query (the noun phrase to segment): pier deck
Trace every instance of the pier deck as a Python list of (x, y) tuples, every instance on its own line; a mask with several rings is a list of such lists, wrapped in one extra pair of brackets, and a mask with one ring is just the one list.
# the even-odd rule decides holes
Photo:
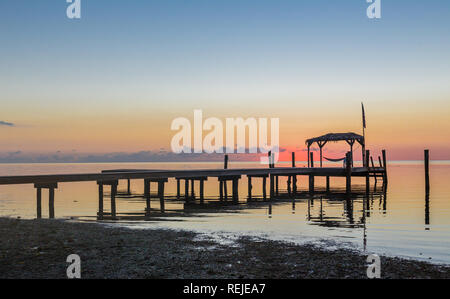
[[(295, 196), (297, 192), (297, 176), (309, 176), (309, 192), (314, 193), (314, 177), (327, 177), (327, 191), (329, 191), (329, 177), (346, 177), (346, 192), (351, 194), (351, 177), (365, 177), (367, 190), (370, 183), (370, 177), (383, 177), (387, 183), (385, 164), (380, 167), (351, 167), (349, 158), (345, 168), (341, 167), (284, 167), (276, 168), (272, 165), (268, 168), (250, 168), (228, 169), (228, 159), (226, 155), (224, 169), (173, 170), (139, 169), (123, 169), (105, 170), (99, 173), (69, 174), (32, 175), (16, 176), (0, 176), (0, 185), (34, 184), (36, 191), (36, 198), (37, 218), (41, 218), (42, 189), (49, 189), (49, 217), (54, 218), (55, 191), (58, 187), (58, 183), (83, 182), (97, 182), (99, 191), (97, 218), (101, 221), (107, 215), (108, 219), (117, 219), (116, 203), (117, 187), (120, 180), (128, 180), (128, 194), (130, 194), (130, 180), (144, 180), (144, 197), (146, 201), (145, 215), (150, 216), (151, 208), (150, 184), (157, 183), (157, 196), (160, 201), (161, 214), (165, 212), (164, 205), (165, 199), (164, 188), (169, 179), (175, 179), (177, 183), (177, 200), (181, 199), (180, 181), (185, 180), (185, 196), (186, 204), (195, 201), (194, 185), (195, 181), (199, 182), (200, 205), (204, 203), (204, 182), (211, 178), (217, 178), (219, 183), (220, 201), (228, 201), (228, 182), (232, 183), (232, 192), (231, 197), (234, 203), (239, 203), (238, 188), (238, 182), (243, 175), (248, 177), (248, 200), (251, 201), (252, 184), (250, 178), (263, 178), (263, 198), (266, 199), (266, 178), (270, 180), (270, 201), (278, 196), (278, 182), (280, 178), (287, 176), (289, 195)], [(111, 187), (110, 197), (111, 213), (104, 213), (104, 186)], [(189, 193), (189, 181), (192, 187)]]
[[(35, 175), (15, 176), (0, 176), (0, 185), (35, 184), (64, 183), (67, 182), (106, 181), (132, 179), (161, 178), (190, 177), (214, 177), (240, 175), (308, 175), (319, 176), (342, 177), (346, 176), (346, 169), (342, 168), (310, 168), (302, 167), (298, 168), (283, 167), (279, 168), (265, 169), (259, 168), (237, 169), (210, 169), (188, 170), (153, 170), (121, 169), (104, 171), (100, 173), (68, 174)], [(351, 176), (357, 176), (364, 177), (368, 174), (369, 169), (365, 167), (354, 167), (351, 171)], [(384, 168), (370, 168), (370, 173), (384, 173)]]

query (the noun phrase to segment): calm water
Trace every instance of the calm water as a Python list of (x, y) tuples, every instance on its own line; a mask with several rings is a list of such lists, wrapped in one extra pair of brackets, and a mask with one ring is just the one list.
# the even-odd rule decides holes
[[(272, 204), (260, 202), (246, 204), (247, 188), (247, 178), (241, 179), (239, 191), (241, 205), (233, 206), (201, 209), (185, 208), (183, 203), (174, 200), (176, 189), (175, 182), (169, 181), (166, 191), (167, 196), (166, 209), (171, 216), (163, 219), (154, 217), (153, 221), (129, 220), (114, 224), (131, 227), (187, 229), (205, 233), (222, 241), (230, 240), (239, 235), (251, 235), (299, 243), (314, 242), (327, 247), (350, 247), (371, 252), (406, 257), (438, 263), (450, 263), (450, 162), (433, 162), (431, 168), (431, 192), (428, 203), (425, 196), (423, 165), (419, 162), (391, 162), (389, 166), (389, 185), (386, 193), (381, 192), (380, 182), (377, 190), (367, 198), (362, 195), (347, 199), (343, 196), (335, 196), (317, 195), (312, 198), (306, 195), (301, 196), (294, 201), (286, 198)], [(46, 174), (96, 172), (107, 169), (127, 168), (158, 169), (221, 168), (221, 163), (198, 163), (187, 166), (179, 163), (149, 163), (123, 164), (0, 164), (0, 175)], [(57, 218), (72, 218), (83, 220), (95, 220), (97, 209), (97, 186), (95, 182), (60, 184), (56, 191), (55, 209)], [(32, 185), (21, 186), (0, 186), (0, 216), (31, 218), (35, 218), (35, 191)], [(132, 181), (132, 196), (119, 196), (117, 203), (117, 212), (126, 214), (143, 213), (145, 202), (142, 197), (143, 189), (143, 181)], [(211, 178), (205, 185), (205, 197), (217, 199), (218, 189), (217, 179)], [(345, 182), (344, 178), (331, 178), (331, 186), (338, 190), (344, 186)], [(261, 196), (261, 182), (257, 178), (254, 182), (254, 196)], [(300, 177), (298, 184), (300, 190), (305, 191), (307, 187), (307, 177)], [(256, 164), (231, 164), (231, 168), (250, 167), (261, 167)], [(43, 218), (47, 215), (47, 196), (44, 190), (43, 201)], [(353, 183), (363, 189), (364, 179), (354, 179)], [(316, 177), (316, 186), (323, 187), (325, 179)], [(156, 215), (159, 208), (159, 202), (156, 198), (152, 203)], [(283, 178), (280, 182), (282, 190), (287, 188)], [(122, 181), (118, 190), (125, 190), (126, 184)], [(105, 197), (105, 206), (109, 208), (109, 202)]]

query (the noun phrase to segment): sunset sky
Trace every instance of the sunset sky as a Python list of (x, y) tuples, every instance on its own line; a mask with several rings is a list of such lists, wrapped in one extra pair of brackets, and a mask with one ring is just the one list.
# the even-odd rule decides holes
[[(382, 0), (382, 19), (372, 20), (366, 17), (366, 0), (314, 0), (309, 1), (291, 0), (164, 0), (154, 1), (82, 0), (82, 20), (69, 20), (66, 16), (66, 0), (1, 0), (0, 5), (0, 155), (7, 161), (17, 155), (35, 154), (52, 155), (59, 151), (68, 155), (78, 153), (103, 154), (119, 152), (168, 151), (173, 133), (170, 129), (172, 120), (178, 117), (193, 118), (193, 109), (202, 109), (205, 118), (248, 117), (278, 117), (280, 121), (280, 146), (289, 150), (297, 149), (302, 159), (305, 139), (330, 132), (361, 132), (361, 101), (365, 103), (367, 118), (367, 147), (377, 153), (382, 147), (388, 150), (390, 159), (417, 159), (422, 157), (424, 148), (430, 148), (433, 159), (450, 159), (450, 1)], [(329, 146), (330, 156), (338, 156), (348, 148), (344, 144)]]

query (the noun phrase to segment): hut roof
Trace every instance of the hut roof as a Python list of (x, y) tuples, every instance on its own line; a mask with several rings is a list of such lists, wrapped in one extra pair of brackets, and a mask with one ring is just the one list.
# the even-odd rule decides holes
[(347, 132), (349, 133), (329, 133), (325, 135), (318, 137), (313, 138), (306, 140), (306, 145), (310, 145), (316, 142), (324, 142), (335, 141), (333, 142), (342, 141), (357, 141), (361, 144), (365, 143), (364, 142), (364, 137), (358, 134), (351, 132)]

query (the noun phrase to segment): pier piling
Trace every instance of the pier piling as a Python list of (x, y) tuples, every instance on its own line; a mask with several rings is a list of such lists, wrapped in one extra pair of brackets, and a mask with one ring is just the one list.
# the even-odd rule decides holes
[(42, 196), (42, 192), (41, 190), (43, 189), (39, 188), (36, 188), (37, 192), (37, 219), (41, 219), (42, 217), (42, 210), (41, 205), (42, 199), (41, 201)]
[(383, 162), (384, 174), (383, 181), (386, 188), (388, 183), (387, 168), (387, 163), (386, 150), (383, 149), (382, 152)]
[(158, 194), (160, 201), (160, 209), (161, 213), (165, 213), (165, 209), (164, 192), (165, 182), (167, 182), (167, 180), (160, 180), (162, 181), (158, 181)]
[(145, 212), (146, 216), (150, 216), (151, 206), (151, 201), (150, 184), (150, 180), (146, 179), (144, 181), (144, 194), (146, 201), (146, 208)]
[(265, 201), (267, 200), (266, 187), (266, 178), (268, 177), (264, 176), (263, 179), (263, 200)]
[(54, 198), (55, 198), (54, 194), (54, 190), (57, 189), (57, 183), (46, 183), (44, 184), (34, 184), (34, 186), (37, 190), (37, 194), (36, 192), (37, 198), (37, 219), (43, 218), (42, 217), (42, 189), (48, 189), (49, 195), (49, 219), (55, 219)]
[(370, 192), (370, 175), (369, 166), (370, 150), (366, 150), (365, 155), (365, 164), (367, 168), (366, 181), (366, 194), (369, 194)]
[[(309, 192), (312, 193), (314, 192), (315, 184), (315, 182), (314, 175), (310, 174), (309, 177)], [(310, 167), (313, 168), (314, 168), (314, 153), (312, 152), (310, 152)]]
[(429, 171), (429, 151), (428, 149), (424, 151), (424, 157), (425, 175), (425, 189), (427, 194), (429, 194), (430, 190), (430, 186)]
[(270, 174), (270, 200), (273, 200), (274, 198), (274, 175), (272, 174)]
[(204, 180), (200, 180), (200, 203), (203, 204), (204, 204)]
[(103, 196), (104, 198), (103, 189), (103, 184), (102, 184), (98, 182), (99, 194), (99, 205), (97, 217), (98, 220), (103, 220), (103, 209), (104, 211), (103, 202)]
[(349, 194), (351, 193), (351, 179), (352, 169), (351, 162), (352, 164), (351, 157), (351, 152), (347, 152), (346, 157), (346, 193)]
[(248, 178), (248, 201), (252, 201), (252, 177), (250, 176), (246, 177)]

